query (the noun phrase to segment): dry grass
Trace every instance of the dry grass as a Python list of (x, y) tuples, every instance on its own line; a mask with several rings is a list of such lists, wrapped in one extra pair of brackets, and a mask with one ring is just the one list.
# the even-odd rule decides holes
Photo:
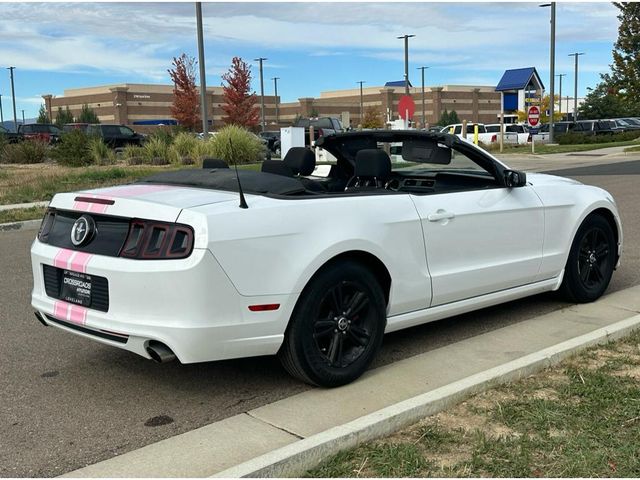
[(78, 168), (57, 166), (54, 162), (35, 165), (0, 165), (0, 204), (11, 204), (50, 200), (55, 193), (83, 189), (95, 188), (133, 182), (140, 178), (157, 172), (176, 167), (132, 166), (97, 166)]

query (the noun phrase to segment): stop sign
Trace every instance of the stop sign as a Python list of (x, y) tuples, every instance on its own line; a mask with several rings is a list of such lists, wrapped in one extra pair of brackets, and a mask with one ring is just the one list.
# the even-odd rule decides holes
[(531, 106), (528, 110), (528, 114), (527, 119), (529, 124), (533, 127), (537, 126), (539, 124), (540, 120), (540, 111), (539, 107), (535, 106)]
[[(399, 100), (398, 109), (398, 113), (401, 118), (406, 120), (412, 118), (414, 114), (415, 110), (415, 104), (411, 96), (407, 95), (403, 95)], [(408, 112), (408, 118), (406, 117)]]

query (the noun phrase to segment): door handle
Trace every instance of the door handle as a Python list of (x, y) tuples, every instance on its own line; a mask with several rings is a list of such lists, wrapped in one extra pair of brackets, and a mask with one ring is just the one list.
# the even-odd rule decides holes
[(455, 217), (455, 213), (444, 211), (446, 210), (439, 209), (436, 213), (430, 214), (427, 217), (428, 221), (432, 222), (436, 222), (441, 220), (445, 220), (452, 219)]

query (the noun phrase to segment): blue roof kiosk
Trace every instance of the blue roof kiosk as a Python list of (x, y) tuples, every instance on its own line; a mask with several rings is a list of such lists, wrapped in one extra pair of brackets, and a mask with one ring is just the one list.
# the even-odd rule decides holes
[(534, 105), (541, 106), (541, 102), (544, 92), (544, 86), (534, 66), (525, 68), (506, 70), (496, 88), (496, 90), (502, 93), (504, 115), (515, 114), (517, 110), (526, 112), (530, 106)]

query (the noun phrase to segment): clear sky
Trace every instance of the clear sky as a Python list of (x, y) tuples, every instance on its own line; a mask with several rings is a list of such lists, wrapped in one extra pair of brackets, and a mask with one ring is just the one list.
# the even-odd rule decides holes
[[(264, 65), (265, 93), (273, 93), (272, 77), (280, 77), (277, 90), (285, 102), (308, 96), (318, 96), (321, 91), (354, 88), (359, 80), (366, 81), (365, 88), (404, 78), (403, 42), (395, 37), (405, 34), (416, 34), (410, 41), (410, 79), (415, 86), (420, 85), (419, 66), (427, 65), (426, 86), (450, 84), (496, 85), (505, 69), (536, 66), (548, 90), (549, 70), (549, 8), (540, 8), (538, 3), (402, 3), (389, 1), (349, 3), (203, 3), (207, 80), (208, 85), (221, 85), (220, 75), (228, 69), (234, 55), (250, 61), (258, 57), (268, 57)], [(23, 108), (27, 118), (36, 116), (44, 94), (62, 95), (65, 89), (115, 83), (170, 83), (166, 70), (170, 68), (172, 58), (184, 52), (197, 58), (194, 3), (0, 3), (0, 67), (14, 65), (18, 116)], [(612, 47), (617, 37), (617, 9), (608, 2), (560, 2), (557, 7), (556, 73), (567, 73), (563, 80), (563, 95), (573, 94), (573, 59), (568, 53), (586, 52), (580, 59), (579, 97), (598, 82), (600, 73), (608, 72)], [(0, 88), (5, 120), (11, 116), (9, 71), (0, 69)], [(258, 66), (253, 66), (253, 88), (259, 91)]]

